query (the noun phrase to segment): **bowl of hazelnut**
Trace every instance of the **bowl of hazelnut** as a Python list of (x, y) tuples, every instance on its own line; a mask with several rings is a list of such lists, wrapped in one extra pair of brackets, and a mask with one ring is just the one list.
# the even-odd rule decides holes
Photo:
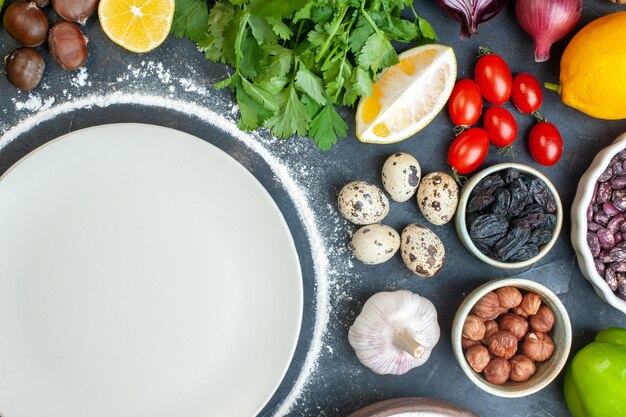
[(519, 278), (506, 278), (488, 282), (477, 288), (464, 299), (455, 316), (452, 328), (452, 343), (455, 356), (466, 375), (481, 389), (496, 396), (513, 398), (530, 395), (542, 389), (555, 379), (566, 364), (572, 341), (571, 325), (567, 311), (557, 296), (547, 288), (533, 281)]

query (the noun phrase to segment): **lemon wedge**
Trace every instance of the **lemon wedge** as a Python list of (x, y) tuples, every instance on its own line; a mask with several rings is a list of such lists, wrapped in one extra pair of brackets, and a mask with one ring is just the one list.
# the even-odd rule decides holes
[(384, 70), (372, 87), (372, 94), (360, 100), (356, 114), (356, 134), (360, 141), (369, 143), (388, 144), (401, 141), (415, 134), (430, 123), (446, 104), (455, 84), (457, 69), (455, 54), (451, 47), (437, 44), (430, 44), (411, 49), (399, 55), (399, 63)]
[(98, 9), (99, 18), (102, 29), (111, 40), (126, 49), (138, 53), (147, 52), (159, 46), (168, 36), (173, 20), (175, 5), (174, 0), (101, 0)]

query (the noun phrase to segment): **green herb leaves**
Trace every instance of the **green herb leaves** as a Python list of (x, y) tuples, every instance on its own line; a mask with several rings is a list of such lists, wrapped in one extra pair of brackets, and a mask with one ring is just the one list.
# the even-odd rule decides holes
[[(240, 110), (239, 128), (252, 130), (262, 126), (269, 128), (276, 137), (287, 138), (293, 135), (311, 136), (319, 149), (328, 150), (341, 138), (346, 137), (348, 126), (337, 111), (336, 106), (352, 106), (360, 96), (371, 94), (371, 85), (381, 70), (399, 61), (391, 41), (428, 43), (436, 39), (433, 29), (426, 21), (415, 14), (410, 0), (217, 0), (209, 12), (205, 0), (177, 0), (173, 31), (176, 36), (186, 36), (195, 42), (208, 59), (228, 64), (234, 68), (234, 75), (217, 84), (218, 89), (228, 87), (234, 91)], [(410, 6), (415, 18), (414, 22), (400, 17), (405, 6)]]

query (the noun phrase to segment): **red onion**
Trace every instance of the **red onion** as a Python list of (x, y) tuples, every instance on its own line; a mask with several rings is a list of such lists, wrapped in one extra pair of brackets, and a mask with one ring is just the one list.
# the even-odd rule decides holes
[(439, 5), (456, 20), (460, 22), (461, 26), (461, 39), (467, 38), (478, 32), (478, 25), (491, 19), (497, 15), (506, 4), (507, 0), (438, 0)]
[(518, 21), (520, 25), (533, 39), (535, 43), (535, 62), (542, 62), (548, 60), (550, 56), (550, 48), (552, 44), (561, 39), (573, 29), (581, 18), (582, 10), (582, 0), (517, 0), (515, 8)]

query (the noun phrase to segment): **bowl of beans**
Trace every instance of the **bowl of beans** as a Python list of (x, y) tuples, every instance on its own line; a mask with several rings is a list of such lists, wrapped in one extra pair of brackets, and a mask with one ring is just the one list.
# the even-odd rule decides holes
[(609, 304), (626, 313), (626, 132), (609, 146), (598, 153), (589, 168), (580, 179), (572, 208), (572, 223), (571, 240), (577, 256), (579, 266), (583, 274), (592, 284), (597, 294)]

